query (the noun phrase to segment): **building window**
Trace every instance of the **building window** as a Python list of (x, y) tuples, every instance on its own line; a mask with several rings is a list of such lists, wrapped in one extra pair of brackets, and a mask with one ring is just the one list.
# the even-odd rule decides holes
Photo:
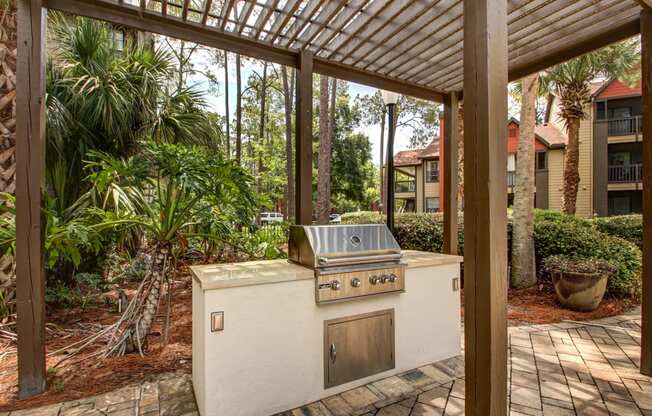
[(437, 160), (430, 160), (426, 161), (426, 181), (429, 182), (438, 182), (439, 178), (439, 161)]
[(542, 170), (547, 169), (547, 163), (546, 152), (541, 151), (543, 152), (537, 152), (536, 155), (536, 169), (538, 170)]
[(510, 154), (508, 154), (507, 165), (507, 171), (510, 172), (514, 172), (516, 169), (516, 154), (512, 153)]
[(426, 212), (431, 213), (438, 212), (440, 207), (440, 202), (439, 197), (432, 197), (430, 198), (426, 198)]
[(123, 31), (119, 30), (114, 30), (113, 33), (113, 40), (114, 46), (117, 51), (121, 52), (124, 50), (125, 44), (125, 34)]

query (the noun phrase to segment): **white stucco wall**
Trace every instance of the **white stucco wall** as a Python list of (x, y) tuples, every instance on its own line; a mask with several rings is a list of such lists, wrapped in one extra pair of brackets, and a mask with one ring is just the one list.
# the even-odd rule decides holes
[[(317, 306), (314, 297), (314, 280), (305, 280), (202, 291), (197, 282), (193, 282), (193, 382), (200, 413), (204, 416), (259, 416), (287, 410), (375, 380), (460, 354), (460, 293), (452, 290), (452, 279), (459, 277), (459, 263), (408, 269), (406, 276), (406, 291), (327, 305)], [(396, 368), (392, 370), (329, 389), (324, 389), (323, 350), (324, 320), (395, 308)], [(210, 312), (224, 311), (225, 330), (221, 332), (210, 333)]]

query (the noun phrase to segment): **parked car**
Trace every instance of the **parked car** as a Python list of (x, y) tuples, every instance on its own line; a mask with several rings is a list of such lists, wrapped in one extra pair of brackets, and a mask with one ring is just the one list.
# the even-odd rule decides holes
[(341, 222), (341, 218), (340, 214), (332, 213), (334, 214), (330, 214), (329, 218), (329, 222), (332, 224), (340, 224)]
[(260, 215), (260, 224), (263, 225), (268, 225), (274, 223), (280, 223), (284, 221), (284, 217), (282, 213), (274, 212), (262, 212)]

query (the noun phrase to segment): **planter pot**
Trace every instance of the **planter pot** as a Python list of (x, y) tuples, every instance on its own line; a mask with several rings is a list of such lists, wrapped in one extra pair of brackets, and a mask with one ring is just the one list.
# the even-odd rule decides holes
[(550, 273), (552, 278), (557, 296), (561, 304), (565, 307), (573, 310), (586, 312), (595, 310), (599, 305), (603, 298), (606, 289), (608, 274), (598, 274), (559, 272), (554, 271)]

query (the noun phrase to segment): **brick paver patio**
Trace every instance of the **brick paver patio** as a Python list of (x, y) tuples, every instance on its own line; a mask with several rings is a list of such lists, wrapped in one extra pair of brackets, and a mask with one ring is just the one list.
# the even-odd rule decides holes
[[(590, 322), (510, 327), (509, 332), (509, 415), (514, 416), (530, 415), (537, 416), (652, 415), (652, 379), (641, 375), (637, 369), (640, 353), (640, 309), (629, 314)], [(378, 381), (281, 414), (283, 416), (411, 416), (464, 415), (464, 373), (463, 358), (459, 356)], [(0, 416), (58, 416), (107, 415), (116, 416), (139, 415), (184, 416), (197, 415), (190, 375), (176, 373), (163, 375), (156, 380), (125, 388), (96, 397), (32, 409), (4, 413), (0, 412)]]

